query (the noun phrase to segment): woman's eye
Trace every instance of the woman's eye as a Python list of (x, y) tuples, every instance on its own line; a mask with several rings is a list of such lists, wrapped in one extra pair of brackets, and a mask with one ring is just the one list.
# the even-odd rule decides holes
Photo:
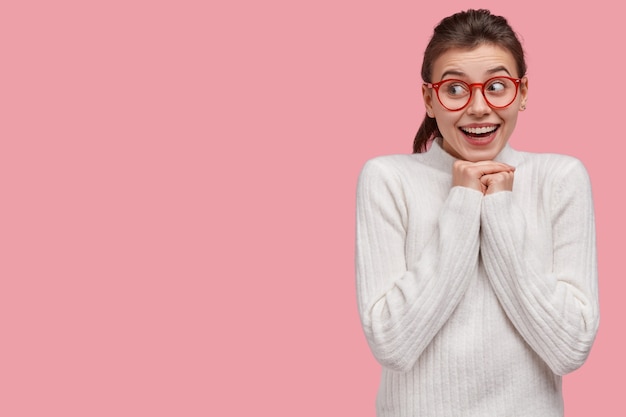
[(467, 92), (467, 88), (461, 84), (453, 84), (447, 87), (447, 93), (454, 96), (455, 95), (462, 95)]
[(503, 81), (499, 80), (498, 80), (491, 83), (487, 86), (487, 90), (493, 92), (499, 92), (505, 89), (506, 87), (505, 83)]

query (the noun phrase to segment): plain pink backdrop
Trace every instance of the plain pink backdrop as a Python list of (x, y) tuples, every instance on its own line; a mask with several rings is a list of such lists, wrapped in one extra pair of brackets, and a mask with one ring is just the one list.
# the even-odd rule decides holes
[(420, 94), (421, 56), (435, 23), (448, 14), (471, 7), (485, 7), (505, 16), (522, 37), (529, 63), (530, 97), (511, 142), (519, 150), (566, 153), (580, 158), (590, 171), (596, 200), (602, 317), (599, 335), (586, 365), (564, 379), (567, 417), (613, 415), (622, 408), (623, 342), (620, 323), (624, 314), (619, 248), (624, 238), (621, 166), (623, 150), (621, 81), (624, 23), (619, 2), (601, 1), (561, 7), (558, 2), (504, 3), (499, 1), (379, 2), (349, 0), (283, 1), (34, 1), (6, 2), (0, 7), (1, 78), (0, 83), (0, 416), (373, 416), (380, 368), (369, 352), (359, 324), (354, 291), (354, 200), (357, 175), (365, 160), (381, 154), (410, 152), (412, 139), (424, 112)]

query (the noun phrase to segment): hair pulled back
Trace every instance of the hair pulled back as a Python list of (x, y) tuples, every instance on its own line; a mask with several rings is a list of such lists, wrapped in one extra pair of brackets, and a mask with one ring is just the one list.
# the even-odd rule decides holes
[[(474, 49), (484, 44), (493, 44), (508, 50), (512, 55), (517, 65), (518, 77), (523, 77), (527, 71), (523, 48), (517, 36), (504, 17), (491, 14), (489, 10), (484, 9), (470, 10), (457, 13), (445, 18), (437, 25), (424, 53), (421, 75), (424, 82), (432, 82), (432, 73), (435, 60), (444, 53), (452, 48), (469, 49)], [(430, 141), (440, 135), (436, 120), (426, 115), (416, 134), (413, 146), (413, 153), (425, 152)]]

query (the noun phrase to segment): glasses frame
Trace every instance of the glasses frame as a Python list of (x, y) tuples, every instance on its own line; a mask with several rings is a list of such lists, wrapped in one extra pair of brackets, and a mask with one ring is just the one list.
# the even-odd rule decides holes
[[(436, 83), (423, 83), (427, 88), (431, 88), (435, 90), (438, 100), (445, 109), (449, 111), (460, 111), (466, 108), (471, 102), (473, 93), (476, 88), (480, 88), (484, 99), (489, 106), (494, 109), (502, 109), (511, 105), (517, 97), (522, 79), (520, 78), (514, 78), (506, 76), (497, 76), (488, 79), (482, 83), (468, 83), (462, 80), (456, 79), (448, 79), (442, 80)], [(444, 105), (439, 96), (439, 89), (442, 84), (450, 81), (454, 81), (462, 83), (469, 87), (469, 96), (466, 104), (458, 109), (451, 109)], [(516, 88), (515, 90), (515, 94), (510, 102), (503, 106), (494, 106), (489, 100), (485, 94), (485, 86), (494, 79), (507, 79), (514, 82)]]

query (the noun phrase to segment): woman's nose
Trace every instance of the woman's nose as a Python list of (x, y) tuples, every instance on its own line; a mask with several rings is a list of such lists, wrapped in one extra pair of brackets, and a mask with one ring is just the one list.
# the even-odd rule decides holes
[(482, 89), (478, 87), (474, 87), (474, 90), (469, 103), (467, 110), (468, 113), (476, 115), (482, 115), (487, 114), (491, 112), (491, 108), (488, 103), (483, 94)]

